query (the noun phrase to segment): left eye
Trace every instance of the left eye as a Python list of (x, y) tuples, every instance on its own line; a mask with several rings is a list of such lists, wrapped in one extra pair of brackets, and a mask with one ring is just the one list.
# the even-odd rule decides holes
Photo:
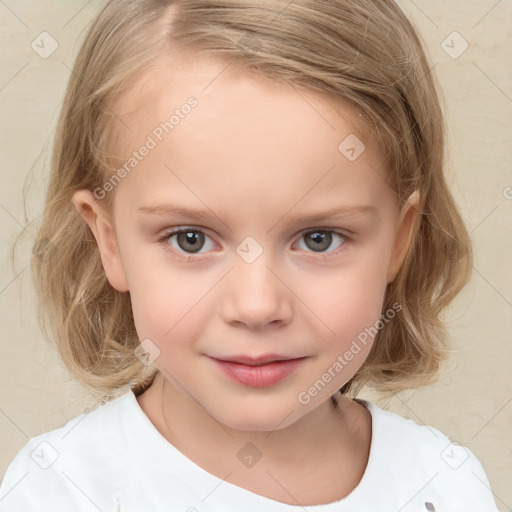
[[(299, 245), (304, 240), (305, 242), (306, 250), (311, 250), (315, 252), (330, 252), (337, 249), (345, 242), (345, 238), (340, 234), (332, 231), (322, 230), (314, 230), (303, 234), (299, 240)], [(298, 247), (302, 249), (304, 247)], [(326, 250), (330, 249), (330, 251)]]

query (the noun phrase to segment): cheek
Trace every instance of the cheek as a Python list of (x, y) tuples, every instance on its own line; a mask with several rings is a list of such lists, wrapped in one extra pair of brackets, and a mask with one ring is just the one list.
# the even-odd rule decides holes
[(134, 272), (130, 281), (130, 294), (135, 326), (140, 340), (149, 339), (158, 349), (160, 353), (157, 366), (170, 368), (169, 364), (175, 365), (184, 362), (185, 349), (189, 350), (194, 347), (195, 340), (200, 339), (201, 332), (211, 313), (213, 306), (208, 295), (208, 291), (212, 286), (208, 279), (191, 276), (184, 272), (170, 272), (168, 267), (164, 272), (156, 266), (147, 265), (147, 267)]
[(325, 391), (332, 394), (353, 376), (363, 364), (372, 346), (377, 332), (387, 285), (386, 280), (386, 267), (381, 258), (371, 257), (366, 258), (359, 252), (358, 260), (335, 272), (330, 272), (319, 279), (311, 280), (307, 291), (309, 300), (303, 300), (317, 316), (309, 314), (309, 328), (317, 333), (317, 346), (320, 350), (321, 363), (311, 376), (311, 382), (315, 382), (320, 376), (318, 367), (323, 372), (328, 371), (329, 384)]
[(191, 275), (183, 268), (172, 263), (170, 259), (162, 248), (156, 243), (149, 243), (143, 240), (138, 240), (134, 236), (134, 240), (128, 239), (123, 241), (123, 262), (130, 289), (130, 295), (135, 323), (139, 336), (161, 338), (182, 318), (186, 318), (187, 313), (208, 290), (206, 281)]
[[(352, 267), (349, 272), (340, 272), (329, 279), (327, 296), (316, 298), (320, 318), (329, 328), (329, 332), (316, 320), (316, 325), (320, 325), (323, 333), (328, 332), (328, 335), (317, 336), (315, 345), (317, 356), (297, 398), (300, 404), (318, 403), (321, 398), (325, 399), (333, 394), (349, 381), (363, 365), (373, 345), (382, 308), (385, 289), (379, 272), (370, 272), (368, 267), (357, 269)], [(317, 326), (316, 333), (321, 332)]]
[(131, 288), (132, 305), (134, 316), (146, 330), (162, 335), (175, 328), (181, 323), (188, 322), (191, 316), (197, 317), (198, 303), (208, 290), (204, 283), (189, 281), (184, 285), (178, 279), (174, 279), (168, 283), (160, 282), (153, 285), (146, 283)]
[(362, 258), (341, 268), (304, 280), (305, 284), (302, 295), (305, 299), (304, 304), (308, 306), (319, 320), (323, 320), (325, 329), (334, 338), (339, 339), (340, 335), (345, 339), (349, 336), (357, 335), (361, 330), (375, 322), (380, 315), (387, 285), (386, 280), (386, 267), (376, 258), (372, 261), (366, 261)]

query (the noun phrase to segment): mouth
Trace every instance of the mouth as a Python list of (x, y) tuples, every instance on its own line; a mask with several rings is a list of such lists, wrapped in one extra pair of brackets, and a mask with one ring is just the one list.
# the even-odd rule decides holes
[(307, 357), (291, 357), (271, 354), (257, 357), (243, 356), (221, 357), (209, 357), (216, 365), (221, 372), (231, 380), (243, 385), (253, 387), (266, 387), (274, 385), (282, 381), (297, 369)]

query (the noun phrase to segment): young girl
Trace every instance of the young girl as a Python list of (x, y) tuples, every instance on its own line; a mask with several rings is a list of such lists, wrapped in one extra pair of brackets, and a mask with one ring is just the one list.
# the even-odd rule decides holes
[(29, 441), (11, 463), (0, 488), (0, 509), (6, 511), (365, 511), (497, 511), (483, 467), (469, 450), (453, 443), (436, 429), (418, 425), (354, 396), (364, 384), (390, 393), (432, 381), (445, 352), (445, 329), (438, 316), (468, 280), (471, 267), (470, 240), (443, 175), (443, 122), (433, 75), (416, 32), (393, 0), (211, 0), (111, 0), (93, 21), (72, 72), (56, 138), (53, 165), (42, 225), (35, 245), (33, 269), (49, 336), (57, 340), (61, 355), (73, 374), (107, 400), (99, 407)]

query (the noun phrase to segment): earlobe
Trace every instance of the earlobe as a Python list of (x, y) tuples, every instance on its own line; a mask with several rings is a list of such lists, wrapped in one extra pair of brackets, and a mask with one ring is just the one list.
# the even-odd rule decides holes
[(90, 190), (83, 189), (75, 192), (72, 197), (72, 202), (78, 212), (89, 226), (95, 238), (99, 249), (103, 267), (110, 284), (117, 290), (121, 292), (129, 291), (129, 287), (121, 257), (115, 231), (111, 221), (105, 210), (99, 203)]
[(396, 231), (393, 249), (388, 269), (387, 282), (391, 283), (396, 277), (413, 241), (413, 236), (417, 218), (419, 213), (418, 211), (420, 199), (419, 192), (416, 191), (411, 194), (406, 202), (403, 206), (400, 213)]

